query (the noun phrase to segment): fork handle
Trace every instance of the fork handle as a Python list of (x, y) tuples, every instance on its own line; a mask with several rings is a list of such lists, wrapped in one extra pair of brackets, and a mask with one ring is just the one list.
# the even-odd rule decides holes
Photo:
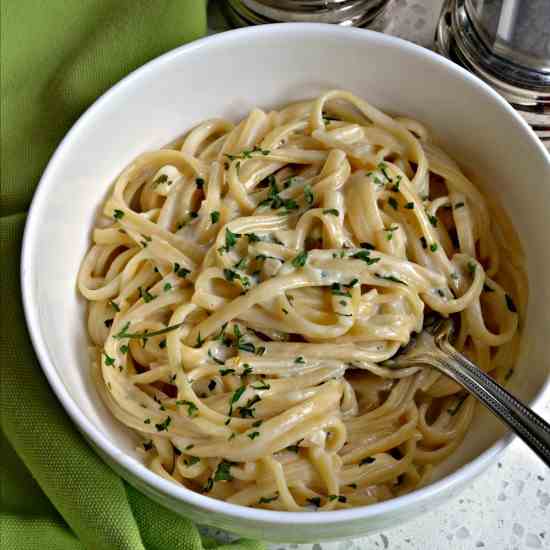
[(512, 395), (464, 356), (455, 350), (450, 343), (444, 340), (436, 341), (437, 346), (442, 353), (432, 354), (430, 363), (465, 388), (506, 424), (550, 467), (550, 424)]

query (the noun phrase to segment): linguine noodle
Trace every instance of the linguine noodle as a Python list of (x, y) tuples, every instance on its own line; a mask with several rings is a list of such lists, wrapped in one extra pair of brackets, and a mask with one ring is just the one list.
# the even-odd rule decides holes
[(338, 509), (378, 502), (407, 492), (426, 482), (433, 466), (455, 452), (471, 424), (475, 403), (454, 382), (435, 371), (421, 368), (392, 369), (381, 365), (422, 328), (426, 311), (455, 316), (459, 326), (456, 347), (500, 380), (511, 374), (519, 349), (518, 320), (526, 305), (527, 287), (516, 239), (495, 223), (484, 197), (449, 156), (434, 145), (422, 124), (406, 118), (392, 118), (346, 91), (331, 91), (318, 98), (268, 113), (255, 109), (237, 125), (217, 118), (202, 123), (166, 149), (142, 154), (118, 177), (93, 234), (93, 245), (82, 263), (78, 281), (79, 290), (89, 302), (88, 329), (92, 343), (97, 387), (113, 415), (139, 435), (144, 461), (160, 476), (198, 492), (237, 504), (289, 511)]

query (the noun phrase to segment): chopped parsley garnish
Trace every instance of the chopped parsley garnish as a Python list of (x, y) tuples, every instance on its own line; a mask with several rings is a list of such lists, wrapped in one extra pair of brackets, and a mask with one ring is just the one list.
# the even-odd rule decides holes
[(218, 222), (220, 218), (220, 212), (218, 211), (214, 211), (210, 213), (210, 215), (211, 223), (214, 224), (218, 223)]
[(150, 293), (147, 289), (143, 290), (143, 289), (144, 288), (140, 287), (138, 288), (140, 297), (141, 299), (142, 297), (145, 303), (149, 303), (150, 302), (156, 298), (156, 296)]
[(306, 501), (316, 507), (320, 507), (321, 505), (321, 498), (319, 497), (314, 497), (310, 498), (307, 498)]
[(208, 351), (208, 356), (216, 363), (220, 365), (224, 365), (224, 361), (223, 361), (219, 359), (213, 355), (210, 349)]
[(191, 271), (185, 268), (181, 267), (179, 263), (174, 263), (174, 267), (173, 269), (174, 271), (179, 277), (184, 278), (191, 273)]
[(203, 189), (205, 182), (205, 181), (203, 178), (199, 177), (197, 178), (196, 178), (195, 182), (197, 189)]
[(250, 243), (257, 242), (258, 242), (261, 240), (256, 234), (252, 233), (246, 233), (245, 235)]
[(103, 352), (103, 353), (105, 357), (105, 361), (104, 361), (106, 366), (113, 366), (115, 363), (115, 359), (109, 356), (107, 353)]
[(177, 406), (183, 405), (187, 407), (188, 416), (193, 417), (197, 415), (198, 413), (198, 408), (195, 403), (192, 402), (187, 400), (179, 400), (175, 402)]
[(387, 170), (387, 166), (386, 164), (382, 162), (383, 163), (379, 163), (377, 167), (382, 173), (388, 182), (392, 182), (394, 180), (388, 175)]
[(233, 476), (231, 475), (230, 470), (231, 466), (235, 465), (235, 463), (224, 460), (222, 460), (218, 466), (216, 471), (214, 475), (214, 481), (229, 481), (233, 480)]
[(375, 458), (371, 457), (366, 457), (360, 461), (359, 466), (365, 465), (366, 464), (370, 464), (375, 462)]
[(128, 333), (127, 331), (130, 325), (130, 322), (127, 322), (120, 332), (113, 335), (113, 338), (118, 339), (122, 339), (126, 338), (131, 339), (141, 339), (146, 340), (151, 337), (167, 333), (177, 329), (185, 323), (180, 323), (166, 327), (166, 328), (151, 332), (145, 331), (141, 333)]
[(165, 431), (167, 431), (170, 424), (172, 420), (170, 416), (167, 416), (165, 420), (159, 424), (155, 424), (155, 427), (158, 432)]
[(476, 265), (475, 263), (470, 261), (467, 265), (469, 273), (473, 275), (475, 274), (476, 269)]
[(375, 246), (368, 242), (362, 242), (361, 244), (360, 242), (360, 247), (367, 250), (375, 250)]
[[(166, 339), (164, 339), (159, 342), (159, 348), (161, 349), (165, 349), (167, 344)], [(122, 346), (121, 349), (122, 351)]]
[(191, 466), (199, 462), (200, 462), (200, 458), (195, 456), (191, 456), (188, 458), (184, 459), (184, 464), (187, 466)]
[(358, 259), (363, 261), (367, 263), (367, 265), (372, 265), (380, 261), (380, 258), (372, 258), (371, 259), (369, 250), (363, 250), (358, 252), (351, 256), (354, 259)]
[(270, 385), (266, 383), (262, 380), (260, 384), (261, 385), (255, 386), (257, 385), (252, 385), (251, 387), (257, 390), (268, 390), (270, 389)]
[(386, 239), (389, 240), (387, 241), (392, 240), (394, 231), (398, 230), (398, 226), (392, 226), (383, 230), (387, 233), (386, 235)]
[(463, 202), (459, 202), (454, 205), (454, 208), (455, 210), (461, 208), (465, 206), (465, 203)]
[(167, 175), (166, 174), (162, 174), (159, 176), (153, 182), (153, 187), (155, 187), (161, 184), (162, 183), (166, 183), (168, 180), (169, 179)]
[(237, 233), (233, 233), (230, 229), (226, 228), (225, 237), (225, 250), (228, 251), (235, 246), (237, 240), (241, 235)]
[(113, 218), (117, 220), (121, 219), (124, 217), (124, 213), (123, 211), (119, 209), (115, 209), (113, 214)]
[(408, 209), (410, 210), (414, 209), (414, 202), (407, 202), (404, 207), (406, 208), (404, 209)]
[(234, 374), (236, 372), (235, 369), (231, 368), (226, 368), (228, 369), (219, 369), (220, 374), (222, 377), (230, 374)]
[(264, 420), (259, 420), (255, 421), (252, 425), (252, 427), (260, 427), (262, 425), (263, 421)]
[(392, 275), (381, 275), (375, 272), (375, 276), (380, 279), (382, 279), (401, 284), (408, 286), (407, 283)]
[(437, 243), (434, 243), (430, 244), (430, 251), (432, 252), (436, 252), (438, 248), (438, 244)]
[(202, 489), (202, 492), (207, 493), (211, 491), (214, 482), (212, 478), (209, 478), (206, 484)]
[(308, 205), (312, 205), (315, 199), (311, 186), (308, 184), (306, 184), (303, 189), (306, 202)]
[(510, 312), (517, 313), (517, 309), (515, 304), (512, 298), (509, 294), (506, 293), (505, 295), (505, 299), (507, 307)]
[(389, 204), (393, 209), (398, 210), (399, 205), (398, 204), (397, 200), (393, 197), (389, 197), (388, 202)]
[(335, 216), (339, 216), (339, 210), (334, 208), (329, 208), (331, 209), (325, 209), (323, 210), (323, 214), (329, 214)]
[(241, 386), (235, 391), (231, 397), (229, 402), (230, 406), (228, 416), (231, 416), (233, 411), (233, 405), (237, 402), (238, 402), (241, 397), (247, 388), (245, 386)]
[(299, 356), (295, 358), (294, 363), (299, 364), (305, 364), (305, 360), (303, 356)]
[(172, 287), (171, 283), (167, 282), (163, 287), (164, 292), (167, 292), (172, 289)]
[(120, 348), (120, 352), (124, 354), (125, 354), (129, 351), (129, 347), (126, 345), (122, 345)]
[(117, 303), (110, 299), (109, 304), (116, 312), (120, 312), (120, 308)]
[(151, 423), (151, 419), (150, 418), (146, 418), (144, 421), (144, 424), (149, 424)]
[(200, 331), (197, 335), (197, 339), (194, 347), (196, 348), (200, 348), (203, 344), (205, 341), (205, 339), (202, 339), (200, 333)]
[(347, 297), (351, 298), (351, 295), (349, 291), (346, 291), (342, 290), (342, 285), (338, 283), (332, 283), (331, 288), (331, 294), (334, 295)]
[(248, 288), (250, 285), (250, 281), (249, 277), (243, 276), (236, 272), (230, 269), (225, 268), (223, 271), (225, 279), (230, 282), (232, 282), (235, 280), (239, 280), (244, 288)]
[(279, 497), (278, 493), (271, 497), (261, 497), (258, 502), (260, 504), (267, 504), (273, 501), (278, 499)]
[(247, 435), (251, 440), (255, 439), (255, 438), (260, 436), (260, 432), (259, 431), (255, 431), (248, 434)]
[(333, 501), (338, 500), (338, 502), (343, 503), (347, 502), (347, 497), (343, 495), (329, 495), (328, 497), (329, 501)]
[(302, 251), (291, 261), (292, 265), (297, 268), (305, 266), (306, 262), (307, 262), (308, 252), (306, 251)]
[(109, 319), (104, 320), (104, 325), (108, 328), (110, 328), (112, 326), (114, 319), (111, 318)]
[(254, 146), (252, 149), (240, 151), (242, 152), (238, 155), (226, 154), (224, 155), (231, 161), (239, 159), (248, 159), (252, 158), (253, 153), (260, 153), (265, 156), (269, 155), (272, 151), (264, 149), (258, 146)]
[(252, 367), (248, 364), (246, 363), (242, 365), (244, 369), (241, 375), (242, 376), (246, 376), (252, 373), (253, 371)]
[(436, 216), (428, 214), (428, 219), (432, 226), (435, 227), (437, 226), (438, 219)]

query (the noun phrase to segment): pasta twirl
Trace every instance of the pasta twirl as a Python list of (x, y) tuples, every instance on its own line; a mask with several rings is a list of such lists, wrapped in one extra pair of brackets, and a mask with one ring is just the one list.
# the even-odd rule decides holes
[(312, 509), (329, 510), (368, 504), (403, 494), (426, 482), (432, 467), (455, 451), (469, 428), (475, 405), (454, 382), (424, 368), (393, 370), (380, 365), (421, 329), (426, 311), (455, 316), (459, 325), (457, 347), (485, 369), (504, 379), (512, 370), (519, 348), (518, 322), (528, 300), (520, 250), (509, 250), (515, 241), (497, 227), (485, 199), (450, 157), (432, 143), (427, 130), (417, 121), (389, 116), (346, 91), (331, 91), (317, 98), (267, 113), (257, 109), (236, 125), (222, 119), (207, 120), (165, 149), (140, 155), (117, 179), (93, 234), (94, 242), (81, 267), (77, 286), (89, 303), (88, 323), (98, 389), (113, 415), (139, 435), (141, 452), (151, 469), (166, 479), (216, 498), (243, 505), (292, 511)]

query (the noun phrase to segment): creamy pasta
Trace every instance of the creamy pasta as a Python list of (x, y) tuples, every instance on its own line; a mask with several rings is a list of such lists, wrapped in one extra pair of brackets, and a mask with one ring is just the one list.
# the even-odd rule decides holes
[(93, 233), (93, 245), (82, 263), (77, 286), (89, 303), (88, 330), (93, 347), (94, 372), (100, 394), (115, 417), (135, 432), (144, 461), (160, 476), (195, 491), (236, 504), (288, 511), (331, 510), (375, 503), (408, 492), (426, 482), (434, 465), (448, 457), (460, 444), (474, 415), (474, 402), (454, 382), (433, 370), (420, 368), (391, 369), (382, 364), (422, 328), (426, 312), (453, 315), (459, 324), (456, 347), (500, 380), (510, 377), (519, 348), (519, 318), (526, 305), (527, 288), (519, 245), (508, 223), (495, 223), (494, 210), (457, 164), (431, 141), (427, 129), (412, 119), (389, 116), (346, 91), (329, 91), (315, 100), (300, 102), (269, 113), (256, 109), (236, 125), (223, 119), (206, 120), (166, 148), (140, 155), (117, 179)]

